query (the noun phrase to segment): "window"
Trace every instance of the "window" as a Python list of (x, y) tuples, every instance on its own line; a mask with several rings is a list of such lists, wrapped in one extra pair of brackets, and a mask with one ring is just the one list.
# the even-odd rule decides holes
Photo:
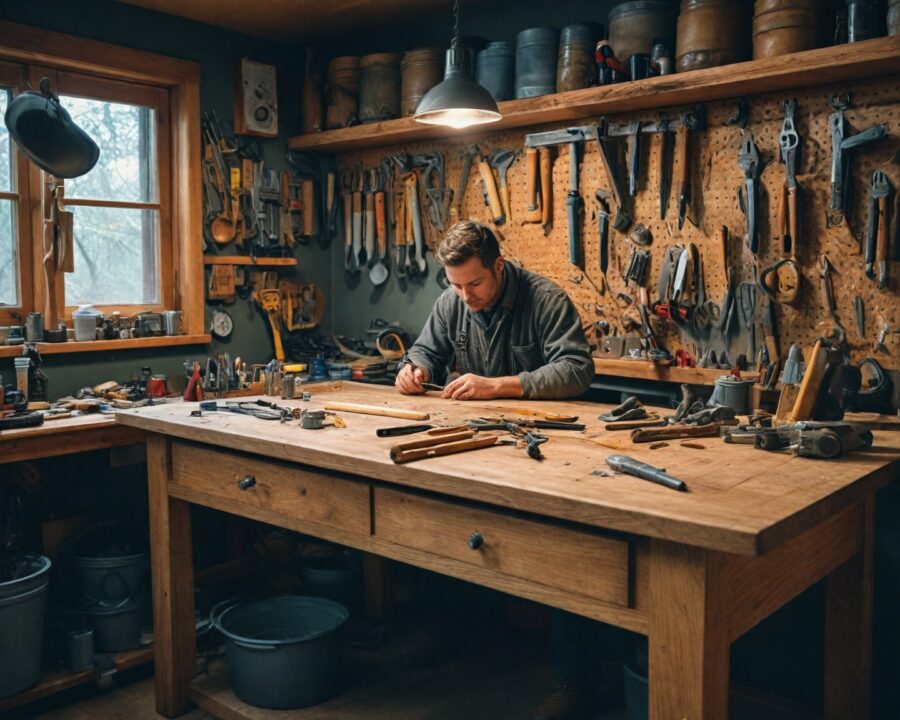
[[(36, 86), (42, 77), (50, 77), (53, 90), (76, 123), (91, 135), (101, 148), (99, 163), (85, 176), (64, 181), (64, 209), (73, 212), (74, 271), (44, 278), (42, 200), (45, 176), (12, 142), (4, 124), (0, 121), (0, 324), (23, 321), (28, 312), (45, 310), (46, 288), (56, 286), (54, 295), (61, 315), (68, 319), (79, 304), (89, 302), (104, 310), (132, 314), (141, 310), (182, 309), (186, 341), (207, 342), (203, 312), (202, 215), (200, 168), (199, 68), (195, 63), (0, 21), (0, 114), (17, 93)], [(0, 357), (9, 354), (6, 348), (0, 348)], [(68, 352), (60, 346), (51, 352)]]
[(161, 180), (168, 178), (168, 145), (166, 137), (167, 93), (156, 88), (106, 81), (79, 75), (59, 73), (59, 100), (73, 118), (102, 148), (98, 163), (88, 174), (65, 181), (66, 208), (74, 213), (74, 272), (63, 275), (65, 305), (69, 314), (81, 303), (130, 311), (171, 307), (172, 293), (166, 290), (171, 284), (166, 281), (171, 272), (170, 243), (168, 182), (161, 188)]

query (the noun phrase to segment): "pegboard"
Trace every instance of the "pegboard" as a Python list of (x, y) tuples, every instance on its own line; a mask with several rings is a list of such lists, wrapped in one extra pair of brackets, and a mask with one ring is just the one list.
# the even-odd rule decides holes
[[(755, 258), (746, 245), (747, 220), (738, 206), (737, 191), (745, 181), (737, 159), (742, 136), (739, 126), (725, 124), (736, 113), (736, 100), (706, 103), (706, 129), (690, 134), (691, 203), (683, 230), (677, 229), (679, 164), (676, 132), (669, 135), (673, 155), (667, 218), (661, 220), (658, 178), (661, 137), (657, 134), (642, 135), (641, 180), (637, 197), (630, 200), (634, 223), (643, 223), (652, 233), (652, 257), (647, 289), (652, 303), (665, 252), (672, 244), (696, 243), (702, 256), (707, 298), (720, 305), (726, 289), (726, 271), (718, 257), (717, 230), (728, 228), (727, 263), (735, 268), (735, 283), (754, 281), (760, 271), (782, 257), (782, 241), (778, 231), (778, 205), (784, 181), (779, 146), (785, 100), (797, 100), (795, 120), (799, 139), (797, 177), (800, 188), (800, 228), (797, 259), (802, 275), (802, 297), (794, 306), (773, 303), (782, 360), (791, 342), (807, 348), (833, 327), (821, 287), (819, 260), (824, 253), (830, 259), (838, 319), (844, 329), (854, 362), (871, 355), (878, 332), (886, 324), (891, 332), (885, 341), (890, 353), (874, 355), (884, 367), (900, 368), (900, 303), (897, 298), (900, 264), (896, 262), (900, 186), (900, 76), (749, 98), (749, 125), (764, 164), (760, 177), (759, 252)], [(595, 142), (579, 143), (580, 189), (585, 208), (580, 227), (583, 268), (569, 263), (566, 195), (569, 189), (569, 154), (566, 145), (553, 149), (553, 227), (546, 237), (540, 224), (524, 224), (526, 198), (524, 152), (508, 170), (513, 220), (495, 227), (484, 199), (475, 159), (459, 216), (483, 222), (496, 231), (505, 257), (558, 283), (572, 298), (592, 342), (597, 342), (595, 322), (606, 319), (621, 336), (624, 318), (637, 319), (635, 304), (623, 307), (616, 297), (623, 292), (638, 300), (638, 289), (626, 286), (623, 275), (631, 250), (639, 246), (611, 226), (616, 204), (610, 200), (609, 266), (605, 281), (600, 272), (595, 190), (610, 190)], [(497, 148), (523, 149), (525, 134), (597, 122), (597, 117), (501, 132), (470, 139), (430, 141), (344, 154), (338, 157), (339, 170), (377, 167), (386, 155), (440, 152), (444, 155), (446, 185), (453, 191), (458, 187), (463, 151), (475, 141), (486, 157)], [(828, 122), (831, 95), (851, 92), (852, 106), (844, 112), (849, 135), (883, 122), (889, 128), (886, 140), (852, 154), (847, 218), (842, 225), (827, 227), (826, 214), (830, 204), (831, 138)], [(875, 169), (884, 170), (892, 184), (888, 288), (880, 291), (863, 272), (870, 183)], [(735, 357), (746, 350), (747, 341), (737, 326), (727, 345), (716, 329), (697, 337), (670, 321), (653, 319), (654, 326), (665, 347), (673, 352), (682, 347), (695, 356), (710, 347)], [(610, 123), (658, 122), (662, 111), (609, 115)], [(623, 186), (627, 193), (627, 140), (614, 142)], [(861, 337), (855, 326), (854, 296), (861, 295), (865, 309), (865, 331)], [(440, 236), (425, 219), (424, 199), (420, 198), (428, 245), (432, 249)], [(759, 325), (765, 294), (758, 292), (756, 346), (762, 343)], [(678, 117), (690, 107), (674, 107), (663, 110), (670, 120)]]

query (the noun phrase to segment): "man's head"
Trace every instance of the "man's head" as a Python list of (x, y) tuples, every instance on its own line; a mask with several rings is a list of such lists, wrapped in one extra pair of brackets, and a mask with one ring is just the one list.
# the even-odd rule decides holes
[(444, 235), (435, 253), (437, 259), (444, 267), (448, 281), (458, 295), (470, 309), (476, 312), (481, 311), (493, 305), (498, 301), (503, 290), (503, 269), (505, 261), (501, 254), (497, 239), (488, 227), (473, 221), (463, 221), (452, 226)]

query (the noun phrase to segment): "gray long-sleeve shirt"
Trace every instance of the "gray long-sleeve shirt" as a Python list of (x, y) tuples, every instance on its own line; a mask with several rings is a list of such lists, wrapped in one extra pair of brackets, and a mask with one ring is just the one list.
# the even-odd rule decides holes
[(408, 360), (428, 371), (432, 382), (443, 384), (450, 370), (490, 377), (519, 375), (526, 399), (562, 399), (580, 395), (588, 388), (594, 373), (590, 349), (577, 312), (568, 296), (557, 286), (547, 279), (507, 262), (505, 266), (505, 284), (502, 297), (491, 313), (472, 312), (450, 287), (437, 300), (422, 332), (408, 352)]

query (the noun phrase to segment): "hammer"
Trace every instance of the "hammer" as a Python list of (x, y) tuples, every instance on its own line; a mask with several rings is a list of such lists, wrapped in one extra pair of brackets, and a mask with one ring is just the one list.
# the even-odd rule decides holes
[(497, 170), (500, 181), (500, 197), (507, 222), (511, 222), (512, 218), (510, 200), (510, 191), (507, 182), (507, 173), (509, 168), (518, 157), (518, 153), (510, 149), (498, 149), (492, 153), (488, 160), (491, 167)]

